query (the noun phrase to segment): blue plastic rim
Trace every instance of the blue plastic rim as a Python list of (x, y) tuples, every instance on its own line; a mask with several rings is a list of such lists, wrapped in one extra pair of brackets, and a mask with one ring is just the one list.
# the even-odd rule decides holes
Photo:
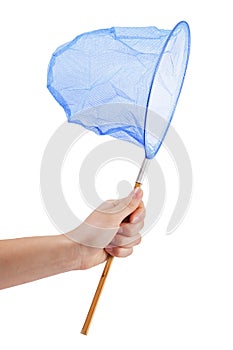
[(190, 50), (190, 33), (188, 24), (182, 21), (171, 30), (159, 29), (155, 27), (116, 27), (89, 32), (80, 35), (70, 42), (59, 47), (53, 54), (49, 64), (47, 82), (48, 89), (57, 101), (64, 109), (69, 122), (77, 123), (90, 130), (102, 135), (106, 134), (123, 140), (132, 142), (145, 148), (145, 157), (150, 159), (155, 156), (166, 134), (177, 104), (185, 76)]
[(152, 159), (158, 151), (165, 137), (167, 132), (176, 108), (183, 84), (187, 68), (190, 51), (190, 31), (187, 22), (182, 21), (177, 24), (169, 34), (160, 55), (152, 80), (146, 108), (146, 113), (144, 131), (144, 139), (146, 158)]

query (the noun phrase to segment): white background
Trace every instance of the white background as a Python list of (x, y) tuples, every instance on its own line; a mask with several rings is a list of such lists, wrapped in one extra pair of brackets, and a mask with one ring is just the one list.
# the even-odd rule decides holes
[[(138, 348), (166, 350), (217, 349), (232, 350), (233, 302), (233, 290), (232, 275), (233, 266), (232, 213), (232, 171), (230, 167), (232, 156), (232, 44), (232, 12), (229, 2), (166, 0), (158, 2), (145, 0), (137, 3), (133, 1), (49, 1), (9, 1), (0, 3), (0, 31), (1, 35), (0, 78), (1, 97), (0, 112), (0, 239), (36, 235), (56, 234), (57, 230), (50, 221), (44, 210), (40, 192), (40, 163), (46, 145), (53, 133), (65, 120), (65, 114), (46, 89), (47, 66), (52, 53), (58, 46), (72, 39), (82, 32), (114, 26), (143, 26), (154, 25), (159, 28), (170, 29), (181, 20), (185, 20), (190, 24), (192, 37), (191, 55), (186, 79), (173, 124), (185, 143), (192, 161), (194, 180), (192, 201), (186, 217), (181, 226), (171, 236), (165, 236), (163, 224), (146, 236), (131, 258), (116, 261), (113, 267), (94, 318), (88, 337), (81, 335), (80, 330), (103, 266), (86, 271), (77, 271), (0, 291), (0, 345), (3, 350), (16, 349), (114, 349)], [(161, 160), (165, 151), (160, 149)], [(167, 202), (169, 207), (169, 186)], [(164, 215), (169, 216), (165, 209)]]

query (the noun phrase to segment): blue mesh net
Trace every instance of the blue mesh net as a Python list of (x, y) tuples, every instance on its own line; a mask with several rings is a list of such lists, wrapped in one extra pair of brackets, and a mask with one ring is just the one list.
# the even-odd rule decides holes
[(65, 111), (69, 122), (77, 123), (99, 134), (107, 134), (120, 139), (132, 142), (144, 148), (146, 158), (152, 159), (157, 152), (163, 140), (173, 115), (179, 97), (185, 74), (189, 55), (190, 41), (189, 25), (185, 22), (180, 22), (171, 30), (161, 30), (155, 27), (116, 27), (108, 29), (102, 29), (79, 35), (74, 40), (59, 47), (53, 54), (49, 64), (47, 85), (49, 90)]

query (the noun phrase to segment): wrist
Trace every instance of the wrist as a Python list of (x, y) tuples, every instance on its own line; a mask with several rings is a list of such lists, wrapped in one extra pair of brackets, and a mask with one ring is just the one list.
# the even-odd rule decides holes
[(70, 237), (65, 234), (63, 234), (61, 239), (64, 241), (64, 245), (66, 246), (66, 254), (68, 261), (69, 270), (83, 270), (88, 269), (105, 261), (108, 255), (106, 251), (105, 250), (101, 248), (97, 248), (93, 247), (73, 241)]
[(62, 255), (61, 260), (65, 266), (66, 271), (78, 270), (81, 269), (81, 263), (82, 265), (80, 251), (81, 251), (79, 243), (75, 242), (68, 238), (65, 234), (62, 234), (57, 236), (58, 239), (60, 243), (61, 249), (61, 253)]

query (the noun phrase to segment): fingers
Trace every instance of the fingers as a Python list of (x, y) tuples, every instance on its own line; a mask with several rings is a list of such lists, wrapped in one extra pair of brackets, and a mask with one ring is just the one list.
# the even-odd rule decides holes
[[(125, 237), (121, 235), (117, 235), (112, 243), (108, 245), (105, 249), (106, 252), (111, 255), (117, 257), (126, 257), (132, 254), (133, 253), (133, 249), (136, 245), (140, 244), (141, 240), (141, 236), (139, 233), (133, 237)], [(116, 242), (116, 246), (115, 244)]]
[(119, 214), (119, 217), (120, 221), (123, 221), (123, 219), (135, 211), (139, 206), (141, 202), (143, 194), (143, 192), (141, 188), (137, 188), (132, 191), (128, 197), (122, 199), (115, 202), (115, 212)]
[(133, 252), (133, 248), (129, 248), (115, 247), (109, 247), (105, 248), (105, 251), (109, 254), (113, 256), (121, 258), (126, 257), (132, 254)]
[(129, 223), (122, 223), (117, 233), (114, 237), (110, 243), (104, 250), (109, 254), (118, 257), (126, 257), (132, 254), (134, 246), (138, 245), (141, 241), (141, 236), (139, 232), (144, 226), (145, 210), (143, 202), (141, 201), (137, 209), (131, 214)]
[(109, 247), (117, 247), (129, 248), (133, 247), (141, 242), (141, 237), (140, 233), (138, 233), (133, 236), (129, 237), (119, 234), (117, 234), (108, 246)]
[(120, 234), (121, 234), (127, 237), (132, 237), (136, 234), (142, 229), (144, 225), (144, 221), (146, 213), (144, 205), (145, 204), (141, 201), (138, 208), (130, 215), (129, 222), (127, 223), (123, 222), (120, 226), (117, 233)]
[(145, 219), (145, 214), (146, 216), (144, 204), (141, 200), (138, 207), (130, 216), (129, 222), (135, 224), (141, 222)]

